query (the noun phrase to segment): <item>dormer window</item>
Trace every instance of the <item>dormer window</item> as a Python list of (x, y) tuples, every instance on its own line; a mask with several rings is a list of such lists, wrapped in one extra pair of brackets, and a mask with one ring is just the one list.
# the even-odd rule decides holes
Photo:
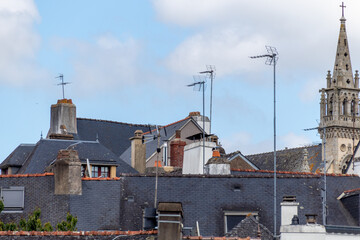
[(92, 166), (92, 177), (110, 177), (110, 167), (106, 166)]

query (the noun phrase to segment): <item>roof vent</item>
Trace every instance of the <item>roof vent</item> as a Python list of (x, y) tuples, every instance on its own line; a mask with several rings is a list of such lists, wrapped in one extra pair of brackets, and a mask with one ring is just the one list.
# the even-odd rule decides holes
[(316, 217), (317, 219), (317, 214), (305, 214), (306, 218), (306, 223), (309, 224), (315, 224), (317, 223), (316, 219), (317, 221)]
[(296, 196), (284, 196), (283, 198), (283, 202), (296, 202)]

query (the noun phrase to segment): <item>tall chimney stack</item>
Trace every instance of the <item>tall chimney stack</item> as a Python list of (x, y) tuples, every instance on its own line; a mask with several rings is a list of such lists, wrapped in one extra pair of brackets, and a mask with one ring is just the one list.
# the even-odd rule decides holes
[(182, 205), (180, 202), (160, 202), (158, 206), (158, 240), (181, 240), (182, 238), (182, 220), (183, 216)]
[(71, 99), (62, 99), (57, 101), (57, 104), (53, 104), (51, 107), (51, 111), (50, 128), (48, 133), (47, 138), (62, 138), (58, 136), (64, 135), (63, 139), (64, 138), (69, 138), (68, 135), (77, 134), (77, 129), (76, 110), (76, 106), (73, 104)]
[(281, 225), (288, 225), (292, 224), (292, 220), (294, 216), (298, 216), (298, 208), (299, 204), (300, 203), (296, 202), (296, 196), (284, 196), (283, 198), (283, 202), (281, 202)]
[(146, 145), (142, 143), (143, 130), (136, 130), (133, 137), (131, 139), (130, 137), (131, 143), (131, 166), (135, 169), (140, 173), (145, 173), (146, 165)]
[(180, 130), (176, 130), (176, 132), (175, 139), (170, 142), (170, 165), (174, 167), (178, 167), (182, 168), (183, 167), (184, 149), (186, 142), (181, 140), (181, 132)]
[(54, 164), (55, 191), (55, 194), (65, 194), (82, 195), (81, 167), (81, 163), (76, 150), (59, 150), (57, 158)]

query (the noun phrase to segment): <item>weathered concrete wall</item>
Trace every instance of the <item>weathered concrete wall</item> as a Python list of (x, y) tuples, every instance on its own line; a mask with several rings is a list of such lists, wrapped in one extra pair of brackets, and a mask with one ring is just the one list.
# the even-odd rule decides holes
[(81, 167), (81, 163), (78, 154), (77, 150), (59, 150), (57, 158), (54, 164), (55, 189), (55, 194), (72, 194), (81, 195), (82, 193)]

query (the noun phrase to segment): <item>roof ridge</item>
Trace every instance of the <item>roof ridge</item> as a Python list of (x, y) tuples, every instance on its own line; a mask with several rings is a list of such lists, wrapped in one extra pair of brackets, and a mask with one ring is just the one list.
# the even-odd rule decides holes
[(156, 125), (146, 124), (138, 124), (128, 123), (116, 121), (108, 120), (95, 119), (85, 118), (77, 118), (77, 120), (85, 120), (94, 121), (103, 122), (112, 123), (119, 124), (123, 124), (131, 126), (141, 126), (145, 127), (151, 125), (149, 126), (154, 126)]
[(32, 143), (22, 143), (18, 145), (18, 147), (23, 146), (34, 146), (37, 144), (35, 143), (36, 144)]
[(48, 176), (52, 176), (55, 174), (53, 173), (38, 173), (34, 174), (20, 174), (4, 175), (0, 175), (0, 178), (12, 178), (29, 177), (39, 177)]
[[(188, 116), (185, 118), (172, 123), (162, 126), (159, 127), (159, 129), (168, 127), (170, 126), (178, 123), (191, 118), (192, 117)], [(148, 132), (143, 133), (143, 135), (151, 133), (150, 132), (150, 131), (146, 131)], [(156, 130), (156, 129), (152, 130), (151, 131), (152, 132)]]
[[(290, 148), (278, 150), (276, 152), (278, 152), (276, 153), (290, 150), (299, 149), (313, 147), (315, 147), (321, 145), (321, 143), (319, 144), (317, 144), (305, 146)], [(270, 152), (265, 152), (252, 154), (246, 155), (244, 156), (252, 156), (264, 154), (272, 153), (275, 151), (268, 151)]]
[[(324, 174), (322, 173), (317, 173), (303, 172), (299, 172), (281, 171), (276, 171), (276, 173), (283, 174), (303, 175), (305, 175), (323, 176)], [(251, 172), (268, 173), (274, 173), (274, 171), (268, 170), (261, 170), (243, 169), (231, 169), (231, 171), (244, 172)], [(327, 173), (326, 176), (339, 176), (354, 177), (358, 177), (358, 175), (354, 174), (343, 174)]]
[(360, 190), (360, 188), (355, 188), (357, 189), (353, 189), (344, 191), (344, 193), (349, 193), (353, 192), (358, 191)]
[(234, 154), (241, 153), (241, 154), (243, 153), (239, 150), (235, 151), (225, 154), (225, 156), (229, 156)]

